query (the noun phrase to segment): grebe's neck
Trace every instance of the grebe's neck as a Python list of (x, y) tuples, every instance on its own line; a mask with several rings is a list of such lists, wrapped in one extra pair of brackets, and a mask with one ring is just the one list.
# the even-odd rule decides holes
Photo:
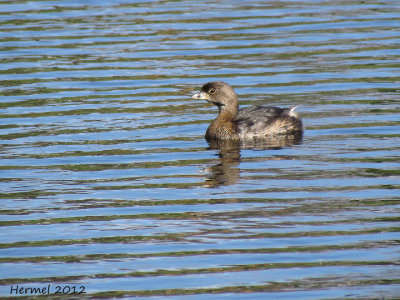
[(232, 121), (237, 117), (239, 108), (238, 107), (238, 103), (236, 100), (236, 103), (234, 103), (227, 105), (218, 105), (219, 113), (218, 118), (221, 114), (225, 116), (225, 118), (231, 116), (232, 120)]
[(238, 113), (238, 107), (236, 106), (228, 108), (219, 106), (219, 113), (216, 119), (212, 121), (206, 132), (206, 138), (213, 139), (240, 139), (237, 131), (236, 125), (234, 121)]

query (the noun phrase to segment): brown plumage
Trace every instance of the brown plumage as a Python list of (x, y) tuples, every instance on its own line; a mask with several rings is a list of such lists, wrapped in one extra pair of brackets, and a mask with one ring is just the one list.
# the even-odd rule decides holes
[(200, 92), (195, 94), (192, 98), (205, 100), (216, 105), (219, 110), (219, 114), (216, 119), (212, 121), (206, 132), (206, 139), (236, 140), (258, 138), (266, 138), (275, 136), (290, 135), (301, 135), (303, 131), (302, 119), (293, 110), (297, 107), (287, 108), (281, 108), (269, 106), (251, 106), (239, 110), (238, 99), (236, 94), (231, 86), (224, 82), (217, 81), (205, 84), (202, 88)]

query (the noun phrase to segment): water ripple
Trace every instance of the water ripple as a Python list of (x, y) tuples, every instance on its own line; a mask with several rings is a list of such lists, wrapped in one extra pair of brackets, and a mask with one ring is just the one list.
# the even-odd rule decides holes
[[(156, 1), (54, 1), (0, 2), (0, 155), (0, 202), (0, 295), (9, 297), (13, 288), (50, 288), (53, 294), (58, 285), (68, 293), (82, 286), (87, 294), (73, 295), (80, 298), (124, 298), (135, 297), (159, 299), (201, 299), (205, 297), (258, 299), (397, 298), (400, 294), (398, 265), (399, 234), (399, 101), (399, 7), (397, 1), (263, 1)], [(268, 104), (280, 106), (299, 105), (306, 129), (303, 139), (294, 143), (281, 140), (268, 144), (246, 144), (236, 147), (208, 144), (203, 137), (210, 120), (216, 116), (216, 108), (189, 98), (204, 82), (223, 79), (235, 87), (242, 105)], [(40, 293), (28, 291), (27, 296)]]

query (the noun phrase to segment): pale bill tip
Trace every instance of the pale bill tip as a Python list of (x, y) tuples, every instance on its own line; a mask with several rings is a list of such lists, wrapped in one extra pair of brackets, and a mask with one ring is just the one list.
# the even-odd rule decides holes
[(196, 93), (191, 97), (194, 99), (200, 99), (200, 93)]
[(193, 99), (204, 100), (208, 100), (209, 98), (208, 94), (202, 91), (200, 92), (199, 92), (193, 95), (192, 97)]

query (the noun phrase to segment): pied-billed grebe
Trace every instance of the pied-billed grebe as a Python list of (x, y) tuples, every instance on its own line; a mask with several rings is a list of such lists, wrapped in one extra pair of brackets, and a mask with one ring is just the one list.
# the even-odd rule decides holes
[(236, 93), (230, 85), (224, 82), (217, 81), (215, 82), (210, 82), (204, 85), (199, 93), (194, 94), (192, 98), (205, 100), (216, 105), (219, 110), (219, 116), (211, 123), (206, 132), (206, 138), (210, 139), (233, 140), (259, 138), (266, 138), (275, 136), (290, 135), (301, 135), (303, 131), (302, 119), (293, 110), (297, 107), (287, 108), (281, 108), (269, 106), (251, 106), (239, 110), (238, 99)]

